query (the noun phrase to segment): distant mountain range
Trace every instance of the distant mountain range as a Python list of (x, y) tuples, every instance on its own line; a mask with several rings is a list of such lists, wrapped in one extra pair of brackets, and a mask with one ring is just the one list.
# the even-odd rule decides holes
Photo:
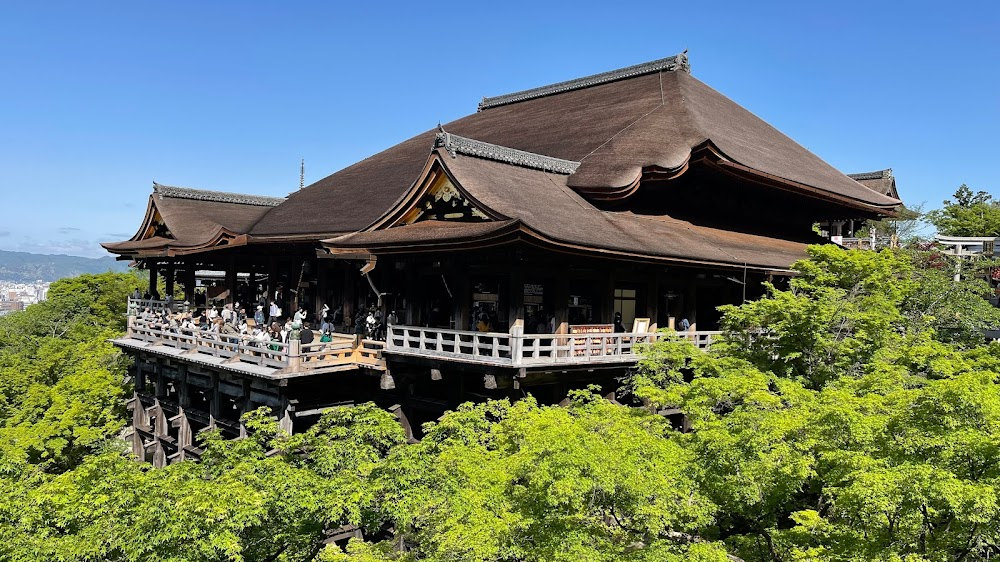
[(97, 258), (90, 258), (75, 256), (38, 254), (0, 250), (0, 281), (8, 281), (20, 283), (30, 283), (38, 280), (45, 281), (54, 281), (60, 278), (74, 276), (86, 273), (101, 273), (109, 271), (127, 271), (127, 262), (117, 261), (112, 256)]

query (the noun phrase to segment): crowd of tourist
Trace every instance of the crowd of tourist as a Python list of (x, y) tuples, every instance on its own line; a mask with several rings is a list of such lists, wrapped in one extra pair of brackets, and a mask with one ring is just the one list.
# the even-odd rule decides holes
[(223, 308), (209, 307), (204, 313), (188, 311), (173, 312), (169, 307), (155, 309), (148, 307), (130, 312), (141, 322), (157, 330), (185, 335), (209, 335), (218, 340), (274, 350), (279, 350), (290, 341), (297, 340), (304, 344), (333, 341), (329, 325), (318, 334), (312, 330), (305, 311), (301, 309), (282, 322), (280, 317), (271, 315), (266, 323), (264, 319), (262, 305), (258, 305), (253, 316), (248, 316), (245, 309), (236, 304), (226, 304)]

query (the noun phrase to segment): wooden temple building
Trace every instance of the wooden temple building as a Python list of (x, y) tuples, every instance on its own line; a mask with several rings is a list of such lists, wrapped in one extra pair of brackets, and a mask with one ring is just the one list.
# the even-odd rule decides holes
[[(687, 329), (687, 335), (704, 346), (718, 327), (718, 306), (759, 297), (762, 281), (783, 277), (809, 244), (823, 242), (812, 225), (891, 216), (900, 203), (895, 192), (874, 189), (842, 173), (691, 74), (686, 54), (534, 89), (483, 99), (475, 113), (425, 132), (279, 199), (154, 185), (143, 222), (131, 240), (103, 245), (109, 251), (150, 272), (150, 300), (135, 303), (135, 308), (196, 308), (237, 302), (249, 312), (274, 300), (284, 318), (302, 306), (317, 328), (324, 308), (340, 314), (329, 343), (289, 341), (262, 347), (244, 339), (172, 330), (131, 317), (128, 333), (114, 343), (135, 358), (134, 451), (157, 464), (198, 456), (196, 433), (210, 426), (237, 437), (242, 412), (269, 405), (288, 431), (301, 431), (325, 409), (370, 400), (394, 411), (411, 434), (419, 435), (419, 426), (464, 401), (531, 394), (544, 403), (560, 403), (568, 389), (595, 383), (611, 394), (658, 328)], [(385, 322), (384, 335), (361, 334), (346, 324), (374, 309)]]

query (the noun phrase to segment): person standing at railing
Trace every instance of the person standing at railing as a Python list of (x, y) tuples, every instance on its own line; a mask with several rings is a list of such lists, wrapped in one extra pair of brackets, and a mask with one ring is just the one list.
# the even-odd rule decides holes
[(690, 328), (690, 323), (686, 317), (682, 317), (678, 325), (678, 327), (679, 331), (684, 332), (688, 331)]
[(314, 339), (314, 334), (308, 322), (304, 322), (302, 325), (302, 329), (299, 335), (299, 339), (301, 344), (305, 345), (313, 343)]
[(615, 333), (624, 333), (627, 331), (622, 322), (622, 315), (619, 311), (614, 314), (614, 327), (613, 329)]
[(278, 322), (281, 314), (281, 310), (278, 306), (275, 300), (271, 300), (269, 307), (269, 314), (268, 323), (274, 323)]
[(322, 309), (320, 313), (320, 331), (325, 332), (329, 330), (330, 326), (328, 318), (329, 310), (329, 306), (324, 303)]

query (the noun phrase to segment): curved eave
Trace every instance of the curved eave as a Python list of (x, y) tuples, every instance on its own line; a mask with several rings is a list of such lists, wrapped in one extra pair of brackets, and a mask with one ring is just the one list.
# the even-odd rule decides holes
[(589, 200), (594, 201), (622, 201), (637, 192), (643, 180), (672, 180), (680, 177), (688, 171), (693, 164), (702, 163), (713, 166), (729, 174), (757, 183), (800, 195), (833, 203), (884, 216), (896, 216), (896, 209), (903, 203), (898, 200), (892, 203), (879, 204), (843, 195), (764, 172), (742, 164), (724, 154), (711, 140), (707, 139), (691, 149), (686, 159), (679, 165), (672, 167), (654, 165), (644, 166), (631, 182), (619, 187), (600, 187), (571, 185), (572, 189)]
[(209, 240), (195, 244), (184, 244), (177, 242), (170, 242), (157, 246), (132, 249), (115, 247), (128, 243), (102, 243), (101, 246), (111, 253), (118, 254), (119, 256), (137, 259), (162, 258), (181, 256), (246, 245), (250, 239), (247, 235), (235, 233), (221, 227)]
[[(728, 269), (751, 270), (771, 274), (792, 274), (792, 270), (769, 264), (752, 264), (734, 261), (694, 259), (587, 246), (552, 237), (531, 228), (517, 220), (512, 220), (509, 225), (484, 236), (460, 236), (437, 240), (398, 241), (389, 243), (357, 243), (350, 240), (353, 235), (322, 241), (325, 251), (332, 256), (352, 259), (364, 256), (479, 250), (518, 243), (524, 243), (541, 249), (565, 254), (649, 263)], [(804, 251), (800, 259), (804, 259), (808, 256)]]

